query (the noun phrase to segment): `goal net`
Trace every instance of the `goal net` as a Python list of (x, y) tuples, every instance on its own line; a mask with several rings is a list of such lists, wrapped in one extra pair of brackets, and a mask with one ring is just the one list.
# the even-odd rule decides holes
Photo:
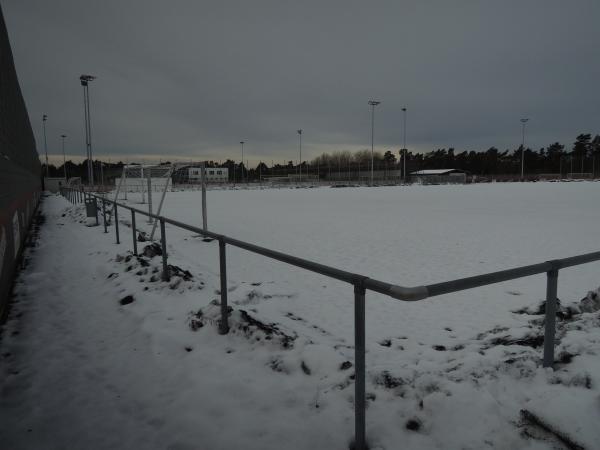
[(119, 191), (124, 194), (134, 192), (144, 193), (148, 191), (149, 187), (153, 191), (163, 191), (169, 183), (173, 169), (172, 164), (152, 165), (131, 164), (124, 166), (121, 178), (119, 181), (120, 187)]

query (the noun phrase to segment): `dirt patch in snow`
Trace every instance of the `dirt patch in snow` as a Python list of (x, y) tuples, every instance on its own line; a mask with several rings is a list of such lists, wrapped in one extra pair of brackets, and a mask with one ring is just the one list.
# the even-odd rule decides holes
[(147, 257), (148, 258), (152, 258), (156, 256), (162, 256), (162, 250), (161, 246), (157, 243), (153, 243), (145, 246), (142, 252), (142, 255)]
[[(591, 313), (600, 311), (600, 286), (597, 290), (589, 291), (585, 297), (577, 303), (571, 305), (563, 306), (558, 298), (557, 299), (556, 317), (566, 321), (575, 319), (574, 317), (583, 313)], [(546, 314), (546, 301), (542, 301), (537, 307), (526, 307), (513, 311), (513, 313), (537, 316)]]
[(119, 300), (120, 305), (127, 305), (132, 303), (135, 301), (133, 296), (131, 295), (127, 295)]
[(542, 346), (544, 342), (544, 335), (528, 335), (521, 338), (514, 338), (510, 336), (505, 336), (491, 339), (487, 348), (491, 346), (496, 346), (501, 345), (508, 346), (512, 345), (532, 347), (533, 348), (538, 348)]
[[(253, 316), (245, 310), (234, 310), (230, 305), (228, 308), (228, 316), (230, 332), (244, 336), (250, 341), (255, 342), (268, 341), (276, 344), (285, 349), (292, 349), (298, 336), (294, 333), (283, 331), (279, 324), (271, 323), (266, 323)], [(201, 327), (208, 324), (215, 326), (219, 326), (221, 319), (220, 302), (214, 298), (206, 307), (202, 308), (196, 312), (190, 314), (189, 323), (191, 329), (196, 330)]]
[(267, 324), (253, 317), (244, 310), (239, 310), (240, 318), (241, 320), (236, 324), (237, 328), (243, 332), (247, 337), (261, 340), (260, 335), (263, 334), (265, 340), (276, 340), (283, 348), (287, 349), (292, 348), (297, 337), (285, 333), (274, 323)]
[(385, 387), (387, 389), (393, 389), (403, 385), (406, 383), (402, 378), (393, 376), (387, 371), (383, 371), (373, 378), (374, 384)]
[[(520, 411), (521, 421), (521, 427), (523, 427), (523, 434), (528, 437), (536, 439), (550, 440), (546, 438), (549, 437), (570, 450), (586, 450), (583, 446), (573, 440), (573, 438), (563, 431), (557, 429), (556, 426), (550, 424), (547, 420), (543, 419), (538, 415), (531, 412), (525, 409)], [(540, 436), (539, 432), (543, 432)]]

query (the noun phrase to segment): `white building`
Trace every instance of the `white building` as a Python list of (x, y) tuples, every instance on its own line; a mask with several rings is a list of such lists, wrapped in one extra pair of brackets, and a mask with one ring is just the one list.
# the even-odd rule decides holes
[[(207, 167), (205, 170), (206, 176), (206, 182), (210, 183), (213, 182), (226, 182), (229, 180), (228, 173), (228, 168), (219, 167), (215, 168), (211, 167)], [(201, 182), (201, 167), (192, 167), (188, 169), (188, 176), (190, 182)]]

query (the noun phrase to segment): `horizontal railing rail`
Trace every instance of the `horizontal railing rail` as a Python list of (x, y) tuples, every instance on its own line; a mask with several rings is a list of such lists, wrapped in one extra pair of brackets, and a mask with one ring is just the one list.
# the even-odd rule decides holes
[(169, 275), (165, 225), (167, 224), (219, 241), (220, 292), (221, 298), (219, 333), (224, 334), (229, 332), (227, 299), (226, 244), (354, 285), (355, 377), (355, 436), (353, 448), (357, 450), (367, 449), (365, 412), (366, 406), (365, 383), (366, 372), (365, 359), (365, 292), (369, 290), (403, 301), (419, 301), (427, 298), (546, 273), (547, 277), (543, 366), (551, 368), (554, 362), (556, 299), (558, 273), (560, 269), (600, 261), (600, 251), (474, 276), (433, 284), (409, 287), (392, 284), (256, 245), (165, 217), (147, 212), (81, 189), (63, 187), (60, 193), (73, 203), (92, 203), (97, 225), (98, 215), (97, 201), (102, 202), (102, 210), (104, 230), (107, 233), (106, 203), (113, 206), (116, 243), (120, 244), (118, 207), (131, 211), (131, 225), (133, 236), (133, 253), (138, 255), (135, 214), (139, 214), (160, 222), (162, 258), (162, 280), (169, 280)]
[(514, 268), (450, 281), (422, 286), (424, 298), (436, 296), (503, 282), (549, 272), (553, 270), (557, 270), (600, 260), (600, 251), (576, 256), (553, 260), (531, 265)]

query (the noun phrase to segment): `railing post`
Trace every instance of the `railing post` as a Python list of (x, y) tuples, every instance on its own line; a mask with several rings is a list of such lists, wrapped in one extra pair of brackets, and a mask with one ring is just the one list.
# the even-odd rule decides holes
[(107, 228), (106, 209), (106, 202), (105, 198), (102, 198), (102, 207), (103, 217), (104, 229), (104, 233), (108, 233)]
[(207, 232), (207, 216), (206, 193), (206, 165), (204, 162), (200, 164), (201, 179), (202, 201), (202, 210), (203, 230)]
[(97, 205), (97, 198), (94, 196), (90, 195), (90, 200), (94, 199), (93, 200), (94, 208), (95, 212), (95, 216), (96, 226), (100, 225), (99, 224), (98, 212)]
[(219, 331), (220, 334), (227, 334), (229, 330), (228, 319), (227, 277), (226, 270), (226, 244), (224, 238), (220, 236), (219, 241), (219, 248), (220, 270), (220, 281), (221, 303), (221, 319)]
[(553, 269), (547, 272), (547, 287), (546, 296), (545, 319), (544, 351), (543, 362), (543, 367), (552, 367), (554, 362), (554, 350), (555, 344), (554, 340), (555, 336), (555, 324), (557, 301), (557, 291), (558, 269)]
[(160, 221), (161, 238), (162, 260), (163, 265), (162, 280), (165, 281), (169, 281), (170, 277), (169, 278), (167, 259), (166, 237), (165, 224), (164, 220), (161, 216)]
[(133, 249), (134, 255), (138, 256), (137, 244), (136, 231), (136, 227), (135, 212), (132, 208), (131, 213), (131, 219), (132, 223), (131, 223), (133, 239)]
[[(151, 169), (148, 169), (147, 187), (148, 191), (148, 211), (150, 215), (151, 213), (152, 215), (152, 195), (151, 174)], [(152, 217), (149, 215), (148, 218), (148, 223), (152, 225)]]
[(367, 450), (365, 432), (366, 425), (365, 416), (366, 403), (365, 386), (365, 293), (366, 291), (362, 281), (354, 283), (354, 288), (355, 312), (354, 316), (355, 322), (354, 326), (355, 330), (355, 435), (354, 450)]
[(114, 214), (115, 226), (116, 240), (116, 244), (120, 244), (119, 235), (118, 216), (118, 211), (117, 204), (118, 203), (114, 202)]

